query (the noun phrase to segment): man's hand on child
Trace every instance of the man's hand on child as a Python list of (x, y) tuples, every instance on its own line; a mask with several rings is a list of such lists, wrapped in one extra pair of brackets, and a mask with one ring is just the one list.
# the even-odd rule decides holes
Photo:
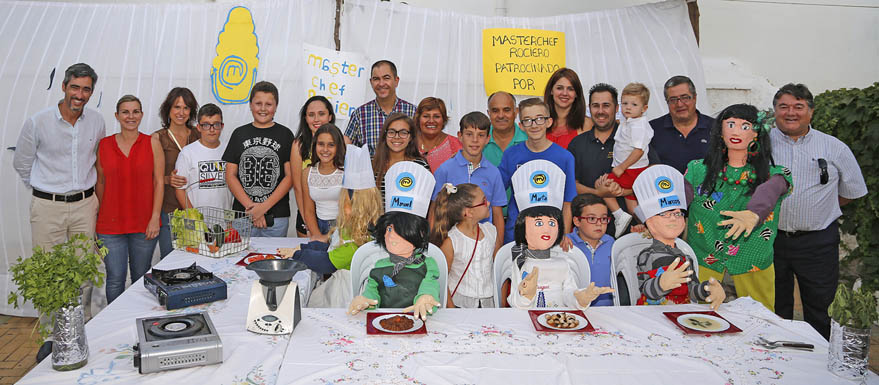
[(562, 249), (562, 250), (566, 252), (570, 251), (573, 246), (571, 239), (566, 236), (565, 235), (559, 245)]
[(535, 265), (532, 270), (520, 283), (518, 289), (520, 295), (531, 300), (536, 295), (539, 270)]
[(744, 236), (748, 237), (756, 225), (759, 220), (759, 216), (754, 212), (747, 210), (741, 211), (720, 211), (720, 214), (731, 218), (718, 223), (718, 226), (731, 226), (729, 230), (725, 235), (725, 239), (731, 236), (736, 240), (744, 231)]
[(709, 285), (705, 288), (709, 293), (709, 297), (705, 300), (710, 304), (710, 308), (716, 311), (719, 307), (725, 300), (725, 292), (720, 283), (714, 278), (709, 278)]
[(432, 314), (434, 308), (441, 305), (432, 295), (425, 294), (418, 297), (418, 298), (413, 305), (403, 309), (403, 312), (413, 312), (416, 317), (426, 321), (428, 314)]
[(597, 287), (594, 282), (590, 282), (590, 284), (587, 288), (581, 289), (574, 291), (574, 295), (580, 307), (587, 307), (599, 296), (606, 293), (610, 293), (614, 292), (613, 288), (609, 287)]
[(378, 304), (377, 300), (367, 298), (361, 295), (354, 297), (348, 309), (349, 315), (355, 315), (361, 311)]
[(694, 272), (689, 267), (689, 260), (679, 264), (680, 258), (676, 258), (666, 269), (660, 276), (659, 280), (660, 288), (664, 291), (669, 291), (683, 284), (691, 281), (690, 275)]
[(617, 166), (618, 167), (613, 167), (612, 171), (614, 175), (618, 177), (622, 176), (622, 175), (625, 170)]

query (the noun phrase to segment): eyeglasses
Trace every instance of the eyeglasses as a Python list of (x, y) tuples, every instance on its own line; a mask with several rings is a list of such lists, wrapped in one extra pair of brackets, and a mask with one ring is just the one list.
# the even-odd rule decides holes
[(524, 127), (529, 127), (533, 125), (534, 124), (542, 125), (543, 124), (547, 121), (548, 117), (546, 117), (541, 116), (531, 119), (521, 119), (521, 125)]
[(207, 131), (211, 130), (215, 130), (219, 131), (220, 130), (224, 127), (224, 123), (220, 122), (211, 124), (205, 123), (198, 124), (200, 128)]
[(387, 136), (390, 137), (408, 138), (410, 135), (410, 131), (408, 130), (398, 130), (388, 129), (387, 132)]
[(676, 219), (683, 218), (686, 216), (684, 212), (679, 211), (679, 212), (666, 211), (655, 215), (665, 218), (672, 218)]
[(682, 95), (684, 96), (676, 97), (671, 97), (666, 100), (669, 105), (673, 105), (680, 101), (686, 104), (693, 100), (693, 97), (689, 95)]
[(475, 208), (489, 204), (488, 203), (486, 197), (483, 197), (482, 202), (478, 204), (471, 206), (467, 206), (470, 208)]
[(580, 220), (584, 220), (588, 223), (593, 224), (606, 224), (610, 222), (610, 217), (604, 216), (605, 217), (586, 216), (588, 217), (576, 216), (574, 217)]
[(817, 159), (818, 165), (820, 169), (820, 183), (823, 185), (828, 183), (829, 179), (828, 169), (826, 160), (822, 158), (818, 158), (820, 159)]

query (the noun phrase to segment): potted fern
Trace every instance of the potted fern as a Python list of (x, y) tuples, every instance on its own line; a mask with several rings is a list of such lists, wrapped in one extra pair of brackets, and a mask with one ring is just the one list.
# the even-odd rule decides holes
[(16, 263), (10, 267), (13, 282), (17, 285), (17, 289), (8, 295), (8, 303), (18, 307), (19, 300), (31, 302), (41, 315), (41, 319), (50, 322), (39, 322), (35, 327), (41, 343), (51, 333), (54, 339), (52, 347), (52, 365), (55, 370), (73, 370), (86, 365), (88, 357), (88, 347), (84, 327), (84, 313), (81, 288), (85, 282), (92, 281), (97, 287), (103, 284), (104, 274), (99, 271), (99, 267), (108, 250), (104, 247), (98, 249), (95, 240), (83, 234), (79, 234), (70, 238), (67, 242), (57, 245), (48, 250), (35, 246), (33, 254), (30, 258), (19, 257)]
[(832, 373), (847, 379), (862, 379), (867, 371), (870, 346), (871, 327), (879, 318), (876, 299), (871, 291), (861, 286), (856, 282), (851, 289), (843, 283), (839, 285), (833, 302), (829, 308), (829, 314), (831, 318), (831, 331), (828, 368)]

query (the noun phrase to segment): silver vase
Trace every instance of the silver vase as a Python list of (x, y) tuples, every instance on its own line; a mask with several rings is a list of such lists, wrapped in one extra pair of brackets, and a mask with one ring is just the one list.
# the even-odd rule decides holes
[(871, 330), (842, 326), (832, 319), (831, 324), (831, 333), (829, 347), (829, 354), (828, 367), (829, 371), (838, 376), (850, 380), (858, 380), (864, 378), (868, 368), (868, 358), (870, 347), (870, 342)]
[(84, 310), (81, 299), (81, 291), (74, 303), (55, 312), (55, 319), (53, 327), (52, 368), (59, 371), (66, 371), (81, 368), (87, 364), (89, 352), (84, 326), (85, 320)]

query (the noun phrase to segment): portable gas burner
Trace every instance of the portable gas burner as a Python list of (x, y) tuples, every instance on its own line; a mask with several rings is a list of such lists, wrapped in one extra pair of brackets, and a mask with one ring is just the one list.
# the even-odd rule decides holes
[(167, 370), (220, 363), (223, 361), (221, 340), (208, 314), (203, 312), (194, 314), (140, 318), (136, 320), (138, 343), (133, 347), (134, 353), (134, 366), (143, 374)]
[(189, 267), (170, 270), (161, 270), (153, 268), (151, 272), (144, 275), (144, 287), (158, 298), (159, 304), (169, 310), (226, 299), (227, 295), (227, 286), (224, 281), (203, 268), (194, 263)]

